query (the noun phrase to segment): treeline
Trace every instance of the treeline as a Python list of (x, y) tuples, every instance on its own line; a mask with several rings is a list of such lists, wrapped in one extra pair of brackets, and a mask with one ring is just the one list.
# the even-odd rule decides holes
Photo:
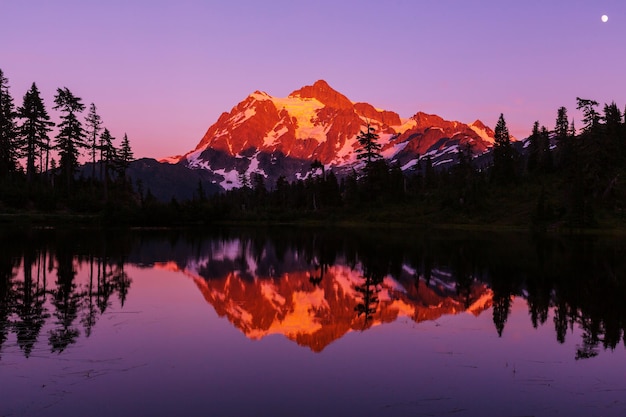
[(381, 157), (377, 134), (368, 126), (357, 138), (361, 147), (357, 155), (364, 165), (361, 171), (354, 170), (340, 178), (317, 161), (312, 164), (310, 173), (306, 179), (288, 183), (283, 176), (274, 184), (266, 184), (262, 174), (252, 174), (250, 178), (242, 178), (243, 187), (209, 198), (204, 195), (200, 186), (195, 198), (188, 206), (190, 213), (203, 213), (215, 219), (250, 220), (290, 220), (304, 218), (350, 220), (474, 223), (530, 224), (536, 231), (562, 227), (594, 227), (600, 224), (623, 225), (625, 220), (626, 190), (623, 179), (626, 174), (626, 119), (615, 103), (605, 105), (602, 114), (597, 109), (599, 104), (592, 100), (578, 98), (578, 108), (583, 114), (583, 127), (577, 131), (564, 106), (558, 109), (554, 128), (550, 129), (535, 122), (530, 136), (524, 144), (512, 142), (504, 117), (500, 115), (495, 130), (495, 142), (491, 153), (475, 158), (471, 143), (459, 146), (455, 163), (445, 168), (435, 167), (428, 156), (423, 157), (410, 169), (403, 172), (397, 163), (391, 163)]
[[(81, 120), (80, 115), (87, 109), (81, 98), (76, 96), (67, 87), (57, 88), (52, 109), (58, 112), (60, 121), (56, 126), (56, 135), (51, 139), (51, 133), (56, 124), (52, 120), (35, 82), (25, 94), (20, 107), (16, 105), (10, 93), (8, 80), (0, 68), (0, 206), (16, 209), (35, 209), (45, 211), (68, 210), (78, 212), (92, 212), (101, 210), (108, 204), (134, 198), (131, 185), (126, 179), (126, 170), (133, 159), (133, 153), (126, 133), (118, 146), (114, 145), (115, 138), (104, 125), (95, 105), (91, 103), (86, 116)], [(79, 165), (79, 157), (84, 151), (91, 162), (91, 171), (80, 176), (76, 175)]]

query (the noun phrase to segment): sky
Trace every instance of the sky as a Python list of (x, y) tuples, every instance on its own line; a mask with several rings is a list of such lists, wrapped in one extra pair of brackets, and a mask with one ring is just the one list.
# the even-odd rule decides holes
[[(17, 106), (32, 83), (36, 81), (52, 119), (58, 120), (58, 113), (52, 109), (56, 88), (67, 87), (87, 105), (94, 102), (105, 125), (119, 142), (126, 132), (136, 157), (158, 158), (182, 154), (194, 149), (210, 125), (256, 89), (280, 98), (321, 78), (354, 102), (364, 101), (407, 118), (420, 111), (437, 114), (446, 119), (470, 123), (478, 118), (493, 128), (501, 112), (512, 134), (519, 138), (528, 136), (535, 120), (553, 129), (558, 108), (564, 105), (580, 127), (575, 97), (594, 99), (602, 105), (615, 101), (622, 110), (626, 103), (626, 0), (293, 0), (105, 0), (0, 0), (3, 18), (0, 27), (0, 67), (9, 80), (10, 92)], [(600, 18), (604, 13), (610, 18), (605, 24)]]

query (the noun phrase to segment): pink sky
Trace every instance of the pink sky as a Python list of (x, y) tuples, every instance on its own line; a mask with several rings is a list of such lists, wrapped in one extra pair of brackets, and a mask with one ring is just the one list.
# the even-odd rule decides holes
[[(575, 109), (577, 95), (604, 103), (616, 102), (622, 109), (626, 103), (626, 3), (622, 0), (528, 0), (524, 1), (418, 0), (214, 1), (110, 0), (99, 2), (76, 0), (3, 1), (0, 31), (0, 63), (17, 106), (31, 83), (35, 80), (54, 119), (59, 115), (51, 109), (56, 88), (66, 86), (87, 104), (95, 103), (106, 126), (118, 140), (127, 132), (136, 157), (161, 157), (184, 153), (194, 148), (210, 125), (255, 89), (280, 97), (322, 78), (353, 101), (366, 101), (377, 107), (398, 112), (404, 118), (421, 111), (468, 123), (478, 119), (493, 127), (502, 111), (513, 135), (527, 137), (535, 119), (553, 129), (557, 108), (564, 105), (580, 121)], [(603, 14), (610, 16), (607, 24), (600, 21)]]

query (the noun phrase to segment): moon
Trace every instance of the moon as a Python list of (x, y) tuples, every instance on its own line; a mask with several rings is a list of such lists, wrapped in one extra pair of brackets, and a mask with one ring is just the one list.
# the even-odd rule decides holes
[(602, 22), (606, 23), (608, 21), (608, 17), (606, 14), (604, 16), (603, 14), (601, 18)]

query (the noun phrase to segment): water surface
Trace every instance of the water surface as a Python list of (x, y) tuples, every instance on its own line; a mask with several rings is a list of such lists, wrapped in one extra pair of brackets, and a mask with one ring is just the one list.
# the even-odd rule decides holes
[(397, 416), (447, 415), (472, 416), (621, 416), (626, 414), (626, 356), (624, 336), (626, 309), (626, 248), (623, 241), (582, 237), (536, 240), (522, 236), (306, 230), (225, 230), (213, 232), (154, 232), (40, 231), (3, 233), (0, 257), (0, 416), (216, 415), (233, 416), (311, 416), (328, 415)]

